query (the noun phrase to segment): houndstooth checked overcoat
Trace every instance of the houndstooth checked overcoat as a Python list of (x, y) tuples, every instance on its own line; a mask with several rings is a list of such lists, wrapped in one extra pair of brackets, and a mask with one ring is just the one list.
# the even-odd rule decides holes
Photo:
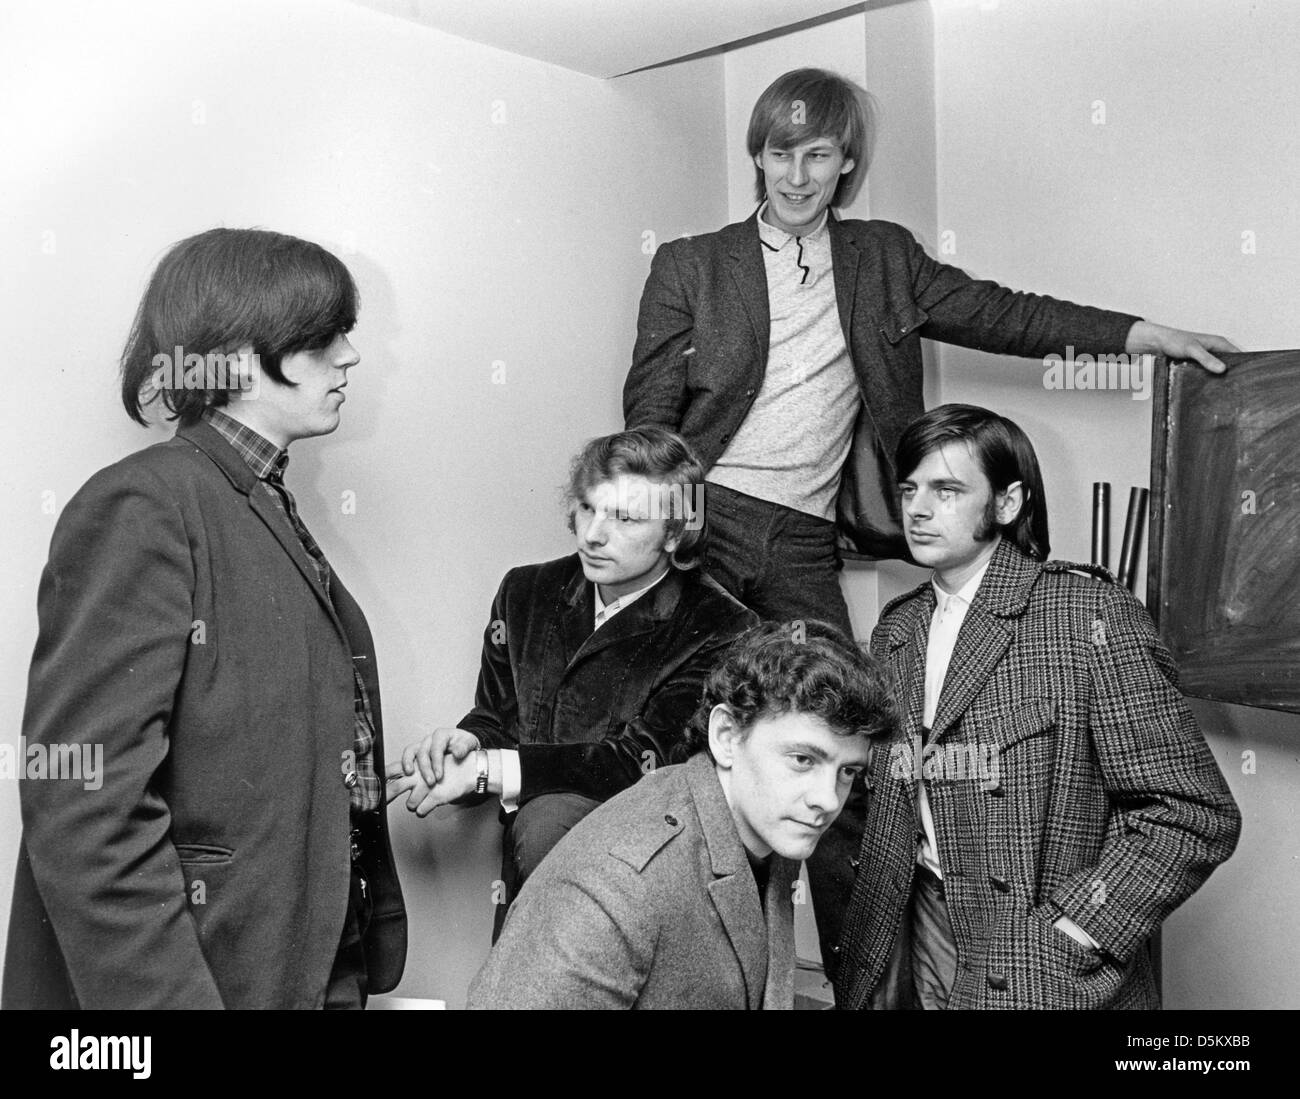
[[(897, 676), (904, 718), (891, 743), (875, 748), (856, 878), (833, 968), (840, 1007), (887, 1006), (888, 974), (896, 974), (918, 842), (917, 781), (926, 782), (958, 957), (950, 1008), (1152, 1008), (1160, 1003), (1146, 941), (1233, 851), (1240, 831), (1240, 811), (1176, 683), (1177, 669), (1141, 604), (1100, 569), (1061, 562), (1038, 563), (1005, 541), (998, 547), (964, 620), (924, 751), (920, 741), (927, 636), (936, 601), (929, 582), (888, 604), (872, 637), (872, 650)], [(1070, 917), (1100, 945), (1094, 952), (1051, 925), (1061, 914)]]

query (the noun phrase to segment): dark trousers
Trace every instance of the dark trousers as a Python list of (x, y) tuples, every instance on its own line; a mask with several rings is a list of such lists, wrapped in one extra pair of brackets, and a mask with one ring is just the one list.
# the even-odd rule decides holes
[[(710, 535), (704, 563), (711, 577), (765, 620), (817, 619), (829, 623), (852, 638), (852, 627), (838, 577), (840, 565), (834, 523), (709, 482), (705, 490), (705, 505)], [(807, 865), (822, 955), (828, 970), (833, 971), (835, 952), (853, 884), (855, 867), (865, 819), (865, 785), (861, 776), (855, 783), (843, 811), (818, 844)]]
[(501, 875), (504, 889), (496, 910), (492, 940), (494, 944), (501, 933), (508, 909), (528, 878), (557, 843), (584, 817), (599, 805), (599, 801), (571, 792), (540, 795), (526, 802), (507, 820), (504, 838)]
[(916, 866), (908, 905), (885, 968), (871, 996), (868, 1006), (873, 1010), (943, 1010), (948, 1006), (957, 970), (957, 949), (946, 903), (943, 881), (921, 865)]
[(324, 1005), (325, 1010), (362, 1010), (365, 1006), (368, 994), (368, 978), (363, 941), (372, 914), (372, 899), (369, 894), (369, 885), (354, 860), (352, 867), (348, 910), (343, 931), (327, 988)]
[(916, 868), (910, 910), (910, 954), (912, 977), (913, 1007), (926, 1010), (945, 1009), (948, 1004), (956, 974), (957, 950), (946, 904), (945, 892), (942, 880), (920, 865)]
[(705, 489), (705, 503), (709, 532), (705, 563), (708, 573), (734, 596), (765, 620), (816, 619), (830, 623), (852, 638), (852, 628), (837, 574), (840, 566), (834, 523), (709, 482)]

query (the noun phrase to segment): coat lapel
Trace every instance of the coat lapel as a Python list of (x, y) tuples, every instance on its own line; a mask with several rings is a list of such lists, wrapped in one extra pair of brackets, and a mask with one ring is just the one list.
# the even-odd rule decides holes
[(842, 329), (847, 347), (852, 348), (852, 326), (860, 266), (864, 258), (856, 245), (840, 226), (835, 215), (831, 210), (827, 229), (830, 236), (833, 278)]
[(762, 1006), (767, 1010), (792, 1008), (794, 1003), (795, 947), (792, 888), (798, 877), (799, 865), (784, 858), (774, 857), (765, 900), (765, 910), (768, 927), (768, 946), (767, 977)]
[(252, 491), (249, 495), (250, 506), (274, 536), (291, 559), (316, 596), (319, 602), (343, 632), (335, 610), (319, 578), (314, 565), (288, 520), (264, 491)]
[(968, 610), (958, 635), (937, 707), (931, 733), (931, 743), (942, 736), (962, 715), (982, 689), (1011, 644), (1012, 631), (1007, 623), (989, 614), (977, 599)]
[(557, 627), (562, 646), (563, 665), (567, 670), (575, 662), (580, 652), (592, 633), (594, 620), (594, 604), (591, 585), (585, 578), (580, 563), (574, 558), (574, 574), (565, 587), (561, 603), (561, 610)]
[(342, 637), (347, 640), (346, 633), (333, 605), (318, 578), (314, 565), (286, 517), (277, 507), (247, 464), (216, 430), (204, 421), (177, 430), (177, 435), (198, 447), (218, 466), (236, 488), (247, 496), (252, 510), (267, 527), (294, 564)]
[(730, 270), (734, 285), (749, 321), (759, 349), (758, 363), (765, 368), (769, 352), (771, 327), (766, 272), (757, 225), (757, 212), (740, 225), (740, 231), (734, 234), (729, 251), (731, 264)]
[(670, 566), (668, 574), (652, 589), (627, 608), (621, 611), (609, 622), (593, 632), (594, 612), (594, 597), (591, 584), (585, 581), (587, 619), (585, 636), (576, 650), (569, 650), (571, 655), (566, 673), (576, 664), (613, 645), (651, 632), (662, 622), (670, 618), (675, 611), (683, 589), (683, 573)]
[(959, 632), (936, 711), (931, 738), (933, 742), (958, 721), (981, 691), (1009, 648), (1015, 636), (1015, 618), (1022, 614), (1041, 567), (1004, 539), (996, 549)]
[[(891, 630), (889, 641), (892, 665), (900, 682), (907, 685), (907, 695), (902, 699), (903, 709), (902, 743), (911, 746), (919, 745), (922, 737), (924, 710), (924, 685), (929, 626), (936, 603), (932, 587), (927, 583), (920, 596), (907, 603), (904, 614)], [(916, 797), (915, 782), (902, 782), (909, 802), (914, 803)]]
[(769, 954), (773, 950), (756, 883), (711, 758), (707, 752), (700, 752), (688, 764), (688, 781), (709, 853), (714, 880), (707, 884), (708, 893), (742, 969), (746, 988), (746, 1004), (749, 1009), (761, 1009), (767, 988)]

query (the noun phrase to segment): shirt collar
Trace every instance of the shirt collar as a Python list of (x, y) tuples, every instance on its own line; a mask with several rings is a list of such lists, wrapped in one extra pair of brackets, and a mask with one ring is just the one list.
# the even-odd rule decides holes
[(618, 598), (606, 604), (600, 595), (599, 584), (593, 582), (593, 592), (596, 618), (604, 616), (606, 620), (612, 615), (626, 608), (662, 581), (672, 569), (671, 564), (668, 569), (656, 579), (640, 589)]
[(932, 574), (931, 581), (935, 594), (939, 610), (943, 610), (950, 601), (968, 607), (972, 602), (975, 594), (978, 589), (991, 562), (991, 558), (955, 593), (950, 594), (940, 587), (936, 577)]
[(217, 408), (210, 407), (203, 409), (202, 416), (232, 447), (260, 480), (282, 481), (289, 457), (287, 448), (279, 448), (254, 430)]
[[(760, 238), (773, 249), (778, 251), (793, 239), (793, 235), (765, 221), (763, 217), (770, 203), (766, 199), (758, 209), (757, 216)], [(800, 240), (820, 239), (825, 232), (830, 212), (829, 205), (822, 213), (821, 217), (814, 228), (800, 236)]]

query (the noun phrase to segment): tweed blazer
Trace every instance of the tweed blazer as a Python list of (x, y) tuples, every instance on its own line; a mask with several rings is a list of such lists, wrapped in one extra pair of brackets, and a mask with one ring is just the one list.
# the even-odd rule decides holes
[[(1001, 287), (931, 259), (906, 228), (886, 221), (837, 220), (832, 213), (828, 226), (838, 312), (863, 401), (841, 482), (837, 516), (842, 550), (878, 558), (909, 558), (900, 523), (893, 455), (904, 428), (923, 411), (922, 337), (989, 352), (1036, 357), (1065, 353), (1067, 345), (1089, 352), (1123, 352), (1128, 330), (1138, 318)], [(707, 469), (715, 464), (748, 413), (762, 385), (769, 351), (770, 321), (767, 280), (756, 214), (711, 234), (667, 242), (656, 251), (640, 302), (636, 342), (622, 400), (627, 427), (655, 423), (681, 433)]]
[(699, 570), (671, 570), (656, 586), (596, 631), (592, 583), (586, 580), (577, 554), (554, 561), (512, 569), (501, 582), (486, 626), (475, 705), (458, 725), (478, 736), (484, 747), (518, 749), (521, 768), (520, 805), (542, 794), (572, 791), (600, 801), (635, 783), (648, 768), (666, 763), (701, 698), (705, 678), (730, 641), (758, 621), (756, 616)]
[[(999, 545), (962, 624), (925, 750), (920, 747), (927, 638), (935, 601), (930, 582), (888, 604), (873, 635), (872, 650), (897, 676), (906, 715), (887, 751), (878, 750), (871, 766), (865, 829), (834, 976), (839, 1006), (870, 1006), (903, 922), (912, 885), (919, 828), (915, 784), (926, 782), (958, 957), (951, 1008), (1153, 1008), (1160, 1004), (1146, 940), (1235, 848), (1241, 815), (1176, 683), (1176, 669), (1142, 605), (1098, 567), (1031, 560), (1006, 540)], [(1065, 914), (1098, 941), (1101, 950), (1091, 951), (1051, 924)]]
[(773, 855), (763, 901), (711, 758), (703, 751), (685, 763), (661, 768), (591, 812), (562, 839), (525, 885), (507, 917), (503, 933), (469, 990), (469, 1008), (785, 1009), (794, 1006), (794, 951), (792, 889), (798, 875), (798, 864)]
[[(336, 574), (328, 598), (293, 529), (244, 461), (216, 430), (202, 421), (99, 472), (68, 502), (56, 526), (38, 597), (39, 632), (31, 667), (23, 729), (28, 745), (102, 746), (103, 784), (93, 791), (72, 780), (26, 780), (20, 785), (24, 831), (17, 871), (4, 976), (4, 1007), (167, 1008), (308, 1008), (321, 1006), (342, 932), (350, 893), (350, 808), (345, 776), (354, 745), (354, 661), (370, 695), (375, 725), (375, 767), (383, 775), (382, 711), (373, 642), (362, 612)], [(373, 900), (373, 916), (363, 941), (372, 993), (396, 986), (406, 955), (406, 919), (382, 808), (367, 819), (356, 839)]]

